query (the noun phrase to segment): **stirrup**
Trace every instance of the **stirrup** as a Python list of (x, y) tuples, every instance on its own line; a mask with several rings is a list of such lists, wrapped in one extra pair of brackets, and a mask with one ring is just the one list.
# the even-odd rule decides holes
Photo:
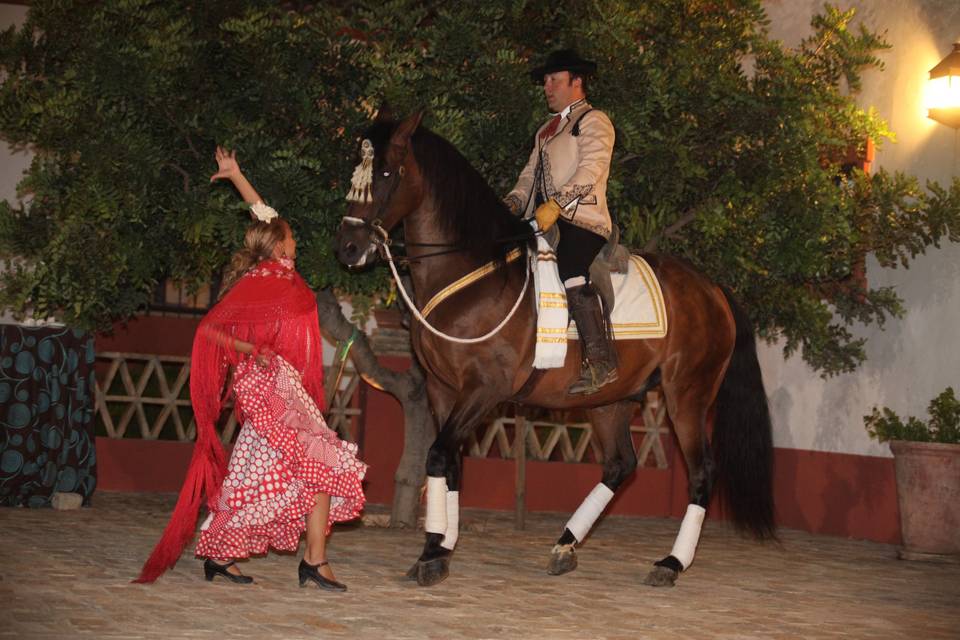
[(591, 395), (598, 392), (601, 388), (617, 380), (618, 376), (616, 367), (610, 367), (602, 379), (598, 379), (594, 366), (588, 362), (586, 364), (586, 370), (582, 373), (581, 377), (570, 386), (567, 392), (570, 395)]

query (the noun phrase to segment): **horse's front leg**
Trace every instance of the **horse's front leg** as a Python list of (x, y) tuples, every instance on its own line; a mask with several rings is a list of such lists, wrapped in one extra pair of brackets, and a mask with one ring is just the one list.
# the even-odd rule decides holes
[(457, 401), (449, 414), (428, 454), (426, 469), (427, 480), (426, 512), (424, 525), (426, 538), (423, 550), (416, 564), (408, 573), (409, 578), (415, 578), (420, 586), (429, 586), (441, 582), (448, 576), (450, 558), (457, 542), (459, 530), (459, 495), (462, 465), (461, 446), (471, 432), (497, 403), (498, 399), (490, 396), (488, 387), (480, 385), (465, 398)]
[(429, 586), (441, 582), (448, 576), (450, 558), (456, 545), (459, 531), (459, 486), (461, 462), (459, 444), (454, 445), (449, 438), (438, 437), (428, 454), (427, 465), (426, 511), (424, 524), (425, 540), (423, 551), (408, 576), (416, 579), (420, 586)]

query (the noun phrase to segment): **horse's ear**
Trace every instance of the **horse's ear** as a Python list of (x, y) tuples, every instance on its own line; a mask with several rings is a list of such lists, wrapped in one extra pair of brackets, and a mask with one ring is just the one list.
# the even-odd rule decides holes
[(386, 100), (385, 100), (379, 108), (373, 122), (379, 123), (384, 122), (391, 122), (395, 120), (392, 108)]
[(400, 146), (406, 146), (413, 135), (419, 126), (422, 120), (424, 112), (421, 110), (404, 119), (397, 127), (391, 137), (391, 143)]

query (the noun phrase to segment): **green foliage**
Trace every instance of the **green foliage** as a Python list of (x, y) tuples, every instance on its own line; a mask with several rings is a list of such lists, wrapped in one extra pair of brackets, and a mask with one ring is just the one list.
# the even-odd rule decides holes
[(38, 158), (19, 187), (28, 204), (0, 208), (1, 252), (21, 256), (2, 293), (7, 306), (59, 313), (72, 323), (101, 326), (144, 306), (158, 277), (200, 282), (222, 266), (238, 243), (246, 219), (229, 187), (208, 184), (215, 143), (238, 149), (242, 165), (264, 197), (292, 222), (300, 242), (298, 266), (312, 284), (370, 297), (387, 290), (383, 268), (361, 276), (346, 273), (333, 259), (330, 238), (340, 217), (361, 131), (385, 99), (398, 116), (425, 107), (427, 125), (452, 141), (499, 192), (507, 193), (529, 154), (533, 132), (546, 115), (542, 94), (527, 72), (548, 50), (573, 44), (601, 67), (590, 89), (591, 102), (611, 114), (618, 135), (608, 194), (626, 245), (683, 255), (738, 294), (763, 337), (785, 337), (786, 353), (797, 351), (824, 375), (851, 370), (864, 358), (863, 341), (852, 337), (852, 322), (879, 323), (903, 311), (894, 290), (868, 288), (862, 277), (864, 255), (872, 252), (883, 266), (902, 266), (945, 237), (956, 242), (960, 217), (960, 183), (921, 186), (910, 176), (840, 171), (851, 147), (893, 136), (875, 113), (858, 108), (853, 99), (863, 68), (881, 66), (876, 55), (889, 45), (865, 28), (850, 29), (853, 13), (828, 6), (811, 24), (811, 35), (794, 51), (769, 38), (760, 1), (652, 0), (644, 3), (604, 0), (562, 6), (541, 0), (491, 0), (481, 3), (392, 0), (312, 5), (234, 0), (212, 3), (111, 0), (97, 4), (62, 0), (33, 2), (26, 26), (0, 36), (0, 68), (8, 75), (0, 91), (0, 133), (14, 144), (32, 146)]
[(194, 283), (209, 280), (237, 247), (248, 219), (230, 186), (209, 183), (207, 177), (217, 169), (212, 154), (217, 143), (236, 148), (245, 169), (260, 192), (291, 221), (303, 245), (301, 267), (313, 285), (338, 286), (354, 291), (374, 291), (383, 285), (382, 277), (350, 278), (335, 264), (328, 240), (343, 210), (341, 182), (353, 160), (354, 144), (344, 133), (358, 130), (370, 117), (358, 100), (363, 91), (351, 70), (358, 46), (340, 31), (346, 26), (337, 15), (301, 15), (261, 3), (241, 2), (195, 3), (116, 0), (103, 3), (33, 2), (24, 29), (3, 34), (0, 63), (8, 76), (0, 92), (0, 130), (11, 143), (31, 146), (37, 158), (18, 189), (27, 203), (0, 209), (4, 255), (17, 257), (4, 285), (4, 303), (17, 309), (34, 308), (42, 317), (56, 313), (75, 325), (103, 327), (144, 307), (162, 276)]
[(949, 387), (938, 396), (932, 400), (928, 408), (929, 420), (925, 422), (911, 416), (904, 423), (896, 413), (885, 406), (881, 411), (875, 407), (870, 415), (864, 417), (864, 422), (870, 436), (882, 442), (894, 440), (951, 443), (960, 444), (960, 404), (952, 388)]

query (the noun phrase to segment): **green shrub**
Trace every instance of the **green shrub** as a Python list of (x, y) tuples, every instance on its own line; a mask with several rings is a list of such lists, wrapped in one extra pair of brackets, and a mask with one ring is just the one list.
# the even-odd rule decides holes
[(951, 443), (960, 443), (960, 401), (958, 401), (952, 388), (948, 387), (938, 396), (932, 400), (928, 408), (930, 419), (925, 422), (910, 415), (905, 422), (894, 412), (885, 406), (881, 411), (875, 406), (871, 415), (864, 416), (865, 425), (870, 436), (882, 442), (893, 440)]

